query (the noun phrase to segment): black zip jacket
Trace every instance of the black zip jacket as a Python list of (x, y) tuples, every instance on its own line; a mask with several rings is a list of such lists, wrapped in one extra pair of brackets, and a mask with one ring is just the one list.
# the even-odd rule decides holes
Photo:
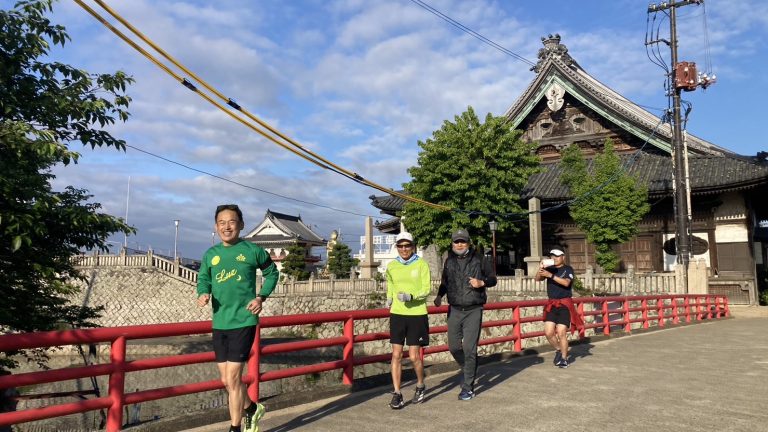
[[(462, 307), (480, 306), (487, 302), (486, 288), (496, 286), (497, 280), (492, 264), (473, 248), (465, 255), (459, 256), (450, 250), (444, 264), (441, 283), (438, 292), (438, 296), (447, 295), (448, 303), (453, 306)], [(485, 284), (484, 288), (474, 289), (469, 282), (470, 276), (482, 280)]]

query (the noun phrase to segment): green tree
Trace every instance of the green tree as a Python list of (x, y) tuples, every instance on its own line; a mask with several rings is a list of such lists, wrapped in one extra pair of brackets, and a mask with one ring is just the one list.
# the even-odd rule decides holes
[(614, 250), (614, 246), (628, 241), (636, 235), (639, 223), (650, 209), (647, 188), (635, 178), (623, 170), (620, 159), (614, 151), (614, 144), (609, 138), (605, 143), (603, 154), (596, 155), (591, 171), (578, 146), (573, 144), (563, 151), (561, 182), (568, 187), (575, 200), (569, 207), (569, 213), (579, 228), (586, 233), (587, 240), (596, 246), (596, 261), (607, 273), (618, 270), (619, 257)]
[(404, 185), (406, 192), (417, 198), (464, 211), (452, 212), (409, 202), (404, 205), (403, 222), (420, 245), (436, 244), (442, 250), (446, 250), (450, 245), (451, 232), (456, 228), (463, 227), (468, 229), (475, 243), (491, 244), (491, 234), (488, 224), (492, 217), (488, 213), (517, 215), (517, 217), (496, 217), (498, 224), (497, 232), (509, 237), (519, 230), (514, 220), (526, 212), (520, 205), (520, 195), (530, 176), (540, 170), (539, 159), (534, 152), (534, 146), (519, 140), (520, 132), (511, 129), (505, 117), (487, 114), (483, 124), (470, 106), (466, 112), (454, 118), (454, 122), (445, 121), (440, 129), (433, 132), (433, 138), (417, 142), (421, 148), (416, 166), (409, 169), (412, 180)]
[(329, 253), (327, 266), (330, 273), (336, 276), (336, 278), (343, 279), (349, 278), (350, 272), (351, 269), (359, 264), (359, 260), (352, 257), (350, 248), (345, 244), (338, 242)]
[(306, 269), (305, 252), (305, 248), (297, 244), (294, 244), (287, 249), (288, 254), (282, 262), (282, 266), (281, 273), (290, 277), (296, 280), (301, 281), (309, 279), (310, 274)]
[[(56, 165), (76, 163), (80, 155), (69, 147), (77, 142), (92, 148), (106, 146), (123, 150), (126, 144), (98, 128), (128, 118), (127, 108), (130, 100), (123, 92), (132, 79), (122, 73), (94, 75), (65, 64), (47, 60), (51, 45), (64, 45), (69, 39), (64, 27), (52, 24), (45, 16), (52, 8), (52, 0), (18, 2), (13, 9), (0, 10), (0, 173), (0, 278), (4, 305), (0, 310), (0, 325), (5, 331), (20, 332), (51, 330), (63, 325), (90, 326), (99, 309), (71, 304), (70, 298), (79, 290), (71, 281), (81, 277), (70, 260), (83, 249), (107, 249), (106, 240), (110, 234), (134, 232), (121, 220), (100, 212), (100, 204), (87, 201), (92, 197), (84, 190), (69, 186), (60, 191), (53, 190), (51, 169)], [(0, 355), (0, 366), (12, 367), (16, 364), (9, 358), (10, 352)], [(46, 358), (43, 352), (26, 352), (41, 362)]]

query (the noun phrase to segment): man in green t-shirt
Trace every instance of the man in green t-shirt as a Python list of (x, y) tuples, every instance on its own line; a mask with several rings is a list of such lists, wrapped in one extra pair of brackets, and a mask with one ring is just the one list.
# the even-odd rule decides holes
[(401, 384), (403, 348), (406, 342), (409, 348), (409, 356), (417, 377), (417, 385), (411, 403), (421, 403), (425, 396), (424, 371), (419, 348), (429, 344), (429, 327), (426, 300), (431, 290), (431, 278), (428, 264), (415, 253), (414, 239), (410, 233), (402, 232), (396, 236), (396, 245), (398, 256), (388, 264), (386, 272), (387, 288), (387, 305), (390, 309), (390, 340), (392, 347), (391, 372), (394, 390), (389, 406), (393, 409), (399, 409), (405, 406), (400, 388)]
[[(244, 420), (245, 432), (258, 432), (258, 420), (266, 413), (263, 405), (251, 400), (246, 394), (246, 387), (242, 381), (241, 376), (255, 338), (258, 316), (262, 309), (262, 303), (273, 291), (277, 283), (279, 272), (266, 251), (253, 243), (240, 239), (239, 235), (244, 226), (242, 212), (236, 204), (218, 205), (215, 214), (215, 229), (222, 241), (205, 252), (198, 275), (197, 304), (202, 307), (211, 302), (213, 310), (213, 342), (215, 357), (222, 381), (228, 393), (229, 410), (231, 421), (230, 432), (241, 432), (241, 421)], [(256, 278), (258, 269), (262, 272), (265, 281), (257, 295)]]

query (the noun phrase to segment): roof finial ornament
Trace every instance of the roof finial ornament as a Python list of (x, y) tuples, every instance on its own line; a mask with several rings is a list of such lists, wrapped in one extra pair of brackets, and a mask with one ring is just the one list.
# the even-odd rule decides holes
[(530, 69), (538, 74), (541, 71), (546, 60), (550, 58), (557, 59), (563, 62), (567, 66), (573, 68), (579, 67), (575, 60), (568, 54), (568, 48), (564, 45), (560, 43), (561, 39), (560, 35), (556, 33), (555, 35), (550, 34), (545, 37), (540, 37), (545, 48), (541, 48), (538, 53), (538, 63)]

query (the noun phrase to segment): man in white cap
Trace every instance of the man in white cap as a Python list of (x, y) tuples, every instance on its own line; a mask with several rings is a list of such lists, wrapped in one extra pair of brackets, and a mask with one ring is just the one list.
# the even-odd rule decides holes
[(390, 340), (392, 347), (391, 372), (394, 390), (389, 406), (393, 409), (400, 409), (405, 406), (401, 391), (403, 346), (407, 343), (409, 350), (409, 356), (417, 378), (417, 383), (412, 401), (415, 404), (423, 402), (425, 395), (424, 372), (423, 364), (420, 354), (420, 348), (429, 345), (429, 327), (426, 300), (431, 291), (431, 278), (428, 264), (416, 254), (413, 236), (407, 232), (402, 232), (396, 236), (397, 258), (389, 263), (386, 270), (387, 290), (387, 305), (390, 309)]
[(439, 307), (442, 303), (442, 298), (446, 293), (450, 307), (448, 313), (448, 343), (450, 352), (462, 369), (463, 379), (458, 399), (464, 401), (468, 401), (475, 397), (474, 386), (477, 370), (477, 348), (482, 324), (483, 306), (487, 300), (486, 288), (496, 286), (497, 279), (491, 263), (485, 260), (483, 253), (470, 245), (470, 238), (466, 229), (459, 229), (452, 234), (452, 245), (444, 264), (441, 283), (434, 304)]
[(546, 266), (543, 260), (534, 279), (538, 281), (547, 280), (548, 301), (544, 309), (544, 330), (546, 338), (555, 350), (554, 365), (560, 368), (565, 368), (569, 367), (568, 356), (568, 349), (567, 330), (571, 325), (578, 326), (581, 321), (579, 316), (576, 312), (572, 300), (572, 284), (574, 277), (573, 267), (565, 264), (565, 253), (559, 249), (553, 249), (548, 253), (554, 264)]

